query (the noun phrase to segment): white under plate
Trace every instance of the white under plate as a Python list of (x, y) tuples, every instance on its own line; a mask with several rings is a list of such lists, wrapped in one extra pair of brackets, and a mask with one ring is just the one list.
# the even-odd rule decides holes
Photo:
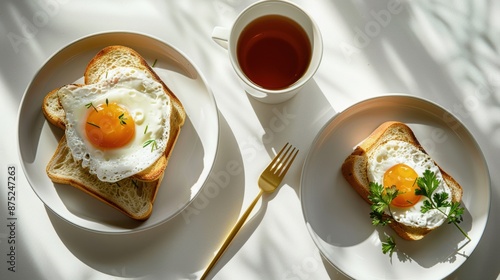
[[(202, 188), (212, 168), (218, 148), (219, 126), (218, 112), (214, 98), (202, 75), (186, 56), (170, 45), (150, 36), (126, 32), (112, 32), (92, 35), (78, 40), (63, 48), (51, 57), (38, 72), (26, 90), (20, 107), (18, 125), (19, 151), (24, 171), (32, 188), (47, 207), (60, 217), (77, 226), (94, 231), (108, 233), (124, 233), (148, 229), (166, 221), (182, 211), (196, 196)], [(100, 50), (108, 45), (124, 45), (132, 48), (141, 54), (151, 66), (156, 59), (154, 70), (178, 97), (185, 107), (187, 118), (170, 159), (160, 188), (158, 192), (151, 217), (143, 222), (137, 222), (75, 188), (65, 185), (53, 184), (46, 174), (45, 167), (52, 156), (63, 133), (46, 121), (41, 110), (43, 97), (51, 90), (81, 79), (86, 66), (92, 57)]]
[[(471, 254), (480, 240), (487, 222), (490, 200), (490, 182), (488, 170), (483, 154), (472, 136), (459, 120), (440, 106), (420, 98), (403, 95), (391, 95), (366, 100), (354, 105), (333, 117), (323, 128), (315, 139), (304, 164), (301, 182), (301, 203), (307, 227), (318, 248), (329, 262), (346, 275), (355, 279), (442, 279), (458, 268)], [(472, 239), (469, 243), (456, 227), (446, 223), (419, 241), (407, 241), (400, 238), (388, 227), (373, 227), (369, 215), (370, 207), (350, 186), (343, 177), (340, 169), (345, 158), (352, 152), (354, 147), (364, 139), (380, 124), (390, 120), (404, 122), (410, 126), (426, 151), (444, 170), (458, 181), (463, 188), (464, 221), (460, 225)], [(398, 250), (391, 256), (382, 254), (381, 239), (385, 240), (385, 233), (395, 237)]]

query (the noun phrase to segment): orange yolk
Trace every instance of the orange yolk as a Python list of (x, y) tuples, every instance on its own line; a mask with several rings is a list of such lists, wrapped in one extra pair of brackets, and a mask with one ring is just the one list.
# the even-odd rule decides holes
[(398, 195), (393, 200), (391, 204), (398, 207), (408, 207), (412, 206), (417, 203), (420, 199), (421, 195), (415, 195), (415, 191), (418, 187), (416, 183), (416, 180), (418, 176), (416, 172), (410, 167), (404, 164), (396, 164), (387, 170), (384, 175), (383, 184), (386, 187), (396, 186), (398, 191)]
[(108, 104), (102, 104), (96, 107), (91, 107), (86, 119), (85, 129), (88, 140), (96, 147), (104, 149), (110, 149), (122, 147), (130, 142), (134, 136), (135, 132), (135, 123), (127, 110), (116, 103), (110, 103)]

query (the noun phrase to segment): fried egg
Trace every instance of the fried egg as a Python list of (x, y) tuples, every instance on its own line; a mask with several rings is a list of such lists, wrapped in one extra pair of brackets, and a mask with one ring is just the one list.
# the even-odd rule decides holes
[(408, 226), (424, 228), (434, 228), (439, 226), (444, 222), (446, 217), (442, 213), (435, 209), (429, 211), (425, 213), (421, 213), (421, 208), (424, 200), (429, 199), (415, 194), (415, 189), (418, 188), (416, 181), (417, 177), (422, 177), (425, 170), (429, 170), (435, 173), (440, 183), (434, 193), (444, 192), (448, 193), (448, 201), (451, 201), (451, 193), (450, 189), (443, 179), (440, 170), (429, 156), (407, 142), (396, 140), (390, 140), (375, 149), (368, 160), (367, 169), (368, 178), (371, 182), (375, 182), (387, 187), (395, 185), (398, 190), (399, 195), (392, 201), (390, 209), (395, 220), (398, 222)]
[(170, 125), (169, 119), (171, 111), (169, 97), (164, 92), (161, 84), (153, 79), (150, 75), (138, 69), (126, 67), (111, 69), (101, 77), (99, 83), (81, 86), (69, 85), (62, 87), (58, 92), (59, 99), (66, 115), (66, 126), (65, 133), (68, 145), (75, 160), (80, 161), (84, 168), (89, 168), (89, 173), (97, 175), (100, 181), (115, 182), (141, 172), (150, 166), (164, 154), (168, 142)]

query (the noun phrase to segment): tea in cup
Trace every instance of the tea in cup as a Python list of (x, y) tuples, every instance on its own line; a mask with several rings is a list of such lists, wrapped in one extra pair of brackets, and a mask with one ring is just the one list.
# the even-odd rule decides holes
[(277, 103), (285, 101), (293, 97), (314, 74), (319, 66), (322, 56), (322, 40), (320, 32), (315, 22), (307, 13), (291, 2), (275, 0), (266, 0), (254, 4), (245, 9), (237, 18), (231, 28), (216, 27), (211, 37), (222, 46), (228, 49), (230, 60), (234, 69), (241, 81), (246, 92), (258, 100), (267, 103)]

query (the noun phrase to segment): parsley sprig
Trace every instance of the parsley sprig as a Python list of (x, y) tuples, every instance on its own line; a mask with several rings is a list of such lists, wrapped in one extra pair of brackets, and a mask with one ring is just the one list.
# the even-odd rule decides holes
[(392, 216), (392, 211), (390, 211), (390, 205), (393, 199), (398, 195), (398, 191), (396, 187), (392, 186), (388, 188), (384, 188), (381, 184), (372, 182), (370, 182), (370, 193), (368, 199), (372, 202), (371, 207), (372, 212), (369, 214), (372, 219), (372, 224), (376, 226), (380, 225), (384, 226), (390, 223), (391, 219), (385, 214), (385, 210), (388, 209), (389, 215)]
[[(423, 214), (435, 208), (446, 217), (449, 224), (453, 223), (468, 240), (472, 240), (458, 224), (463, 220), (462, 214), (464, 213), (464, 208), (460, 206), (460, 202), (452, 202), (448, 201), (449, 195), (445, 192), (435, 192), (441, 182), (437, 178), (435, 173), (429, 170), (425, 170), (422, 177), (417, 178), (416, 182), (418, 187), (415, 191), (415, 195), (420, 195), (429, 198), (423, 201), (423, 205), (420, 210)], [(367, 198), (372, 202), (370, 216), (372, 220), (372, 224), (376, 226), (384, 226), (390, 223), (393, 217), (390, 205), (393, 199), (398, 195), (398, 191), (395, 186), (384, 188), (381, 184), (370, 182), (370, 192)], [(382, 251), (384, 254), (388, 253), (392, 258), (392, 254), (396, 248), (396, 243), (393, 237), (387, 236), (386, 240), (382, 242)], [(449, 208), (449, 213), (446, 215), (446, 208)], [(386, 214), (386, 209), (389, 214)]]
[(389, 253), (389, 256), (392, 257), (393, 251), (394, 253), (396, 247), (396, 243), (393, 237), (388, 235), (385, 236), (387, 237), (386, 239), (383, 243), (382, 241), (382, 252), (385, 254)]
[[(370, 207), (372, 211), (370, 213), (370, 217), (374, 226), (384, 226), (392, 222), (392, 212), (390, 208), (390, 205), (393, 199), (398, 195), (398, 191), (395, 185), (388, 188), (384, 188), (380, 183), (370, 182), (369, 186), (370, 188), (370, 192), (368, 198), (372, 203)], [(389, 253), (391, 257), (396, 248), (396, 243), (392, 236), (387, 236), (386, 240), (382, 242), (382, 252), (385, 254)], [(389, 215), (384, 213), (387, 208)]]
[[(425, 213), (433, 209), (435, 209), (445, 215), (448, 222), (448, 224), (454, 224), (465, 237), (469, 240), (471, 239), (463, 230), (458, 224), (464, 220), (462, 216), (464, 212), (464, 208), (460, 206), (460, 202), (452, 202), (448, 201), (449, 195), (445, 192), (434, 193), (438, 186), (440, 182), (436, 177), (435, 173), (430, 171), (431, 170), (427, 170), (423, 173), (423, 177), (418, 177), (417, 182), (418, 187), (415, 191), (415, 194), (424, 196), (430, 199), (424, 201), (420, 212)], [(449, 207), (449, 212), (447, 215), (445, 211)]]

